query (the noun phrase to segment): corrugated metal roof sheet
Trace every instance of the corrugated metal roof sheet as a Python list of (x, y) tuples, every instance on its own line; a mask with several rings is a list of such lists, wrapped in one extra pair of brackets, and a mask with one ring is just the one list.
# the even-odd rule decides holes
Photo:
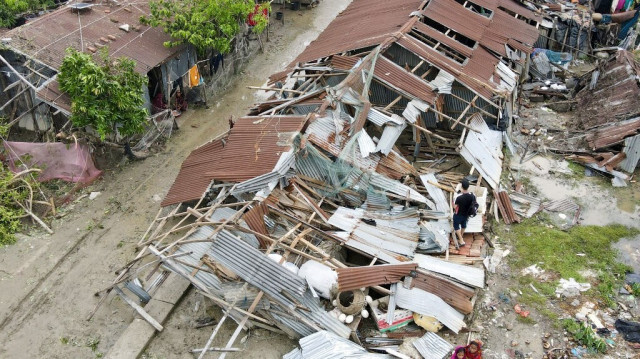
[(378, 285), (387, 284), (398, 282), (405, 276), (416, 270), (418, 264), (414, 263), (406, 263), (402, 264), (394, 264), (354, 267), (342, 268), (337, 268), (336, 271), (338, 275), (338, 291), (345, 291)]
[(413, 345), (424, 358), (443, 359), (454, 347), (454, 346), (436, 334), (431, 332), (427, 332), (424, 336), (414, 341)]
[(207, 189), (212, 180), (235, 182), (242, 182), (263, 175), (272, 171), (283, 153), (290, 150), (293, 138), (302, 128), (306, 122), (306, 116), (276, 116), (272, 117), (247, 117), (239, 118), (229, 132), (225, 141), (217, 140), (193, 151), (183, 163), (179, 173), (170, 190), (161, 205), (165, 206), (182, 202), (199, 199)]
[[(136, 61), (136, 70), (144, 75), (151, 69), (182, 50), (182, 46), (167, 48), (162, 44), (171, 38), (160, 28), (153, 28), (140, 24), (139, 18), (150, 13), (148, 0), (125, 0), (116, 4), (92, 4), (91, 9), (78, 13), (65, 6), (29, 22), (8, 32), (6, 36), (12, 38), (10, 46), (56, 69), (60, 69), (67, 47), (90, 53), (87, 49), (90, 45), (95, 48), (108, 46), (110, 54), (117, 57), (126, 56)], [(126, 23), (132, 27), (128, 33), (118, 28)], [(115, 40), (111, 39), (109, 35), (114, 36)]]
[(59, 89), (59, 84), (57, 80), (53, 80), (41, 88), (36, 93), (37, 97), (59, 109), (66, 111), (66, 115), (71, 115), (71, 101), (70, 97)]
[(426, 81), (415, 75), (384, 57), (380, 56), (376, 61), (374, 70), (375, 78), (396, 90), (402, 93), (407, 93), (409, 98), (417, 98), (428, 103), (434, 103), (436, 95)]
[(587, 134), (586, 139), (590, 147), (594, 150), (603, 148), (622, 143), (626, 137), (637, 134), (640, 130), (640, 117), (631, 119), (625, 121), (617, 122), (593, 130)]
[(640, 88), (638, 84), (638, 76), (640, 76), (640, 65), (634, 59), (630, 52), (621, 50), (607, 64), (601, 73), (595, 89), (591, 90), (587, 87), (578, 92), (575, 98), (577, 102), (576, 111), (576, 119), (574, 126), (583, 129), (588, 129), (600, 125), (611, 123), (617, 120), (625, 119), (639, 113), (640, 93)]
[[(347, 339), (341, 338), (327, 331), (320, 331), (299, 340), (301, 348), (301, 359), (340, 359), (344, 358), (359, 359), (390, 359), (394, 357), (384, 354), (368, 353), (364, 348)], [(287, 358), (297, 358), (294, 352), (287, 354)]]
[(222, 229), (217, 235), (209, 255), (218, 262), (224, 265), (244, 280), (263, 291), (276, 301), (291, 310), (296, 310), (296, 304), (281, 293), (286, 292), (298, 298), (302, 297), (306, 290), (307, 284), (305, 280), (263, 254), (258, 250), (240, 240), (230, 232)]
[(499, 183), (502, 170), (502, 133), (499, 131), (494, 131), (490, 129), (480, 114), (476, 112), (469, 122), (470, 127), (480, 132), (469, 131), (459, 154), (478, 171), (492, 188), (496, 189)]
[(528, 218), (530, 218), (536, 213), (542, 209), (542, 202), (539, 198), (516, 192), (514, 192), (509, 194), (510, 199), (515, 212), (519, 215)]
[(363, 48), (380, 44), (391, 35), (399, 30), (409, 20), (409, 16), (412, 12), (417, 10), (423, 0), (398, 0), (394, 1), (378, 0), (355, 0), (331, 22), (327, 27), (292, 63), (293, 64), (305, 62), (351, 50)]
[(502, 218), (506, 224), (510, 224), (516, 222), (520, 223), (521, 219), (515, 212), (508, 194), (506, 191), (499, 191), (495, 190), (494, 193), (494, 197), (500, 211)]
[(299, 133), (306, 121), (306, 116), (276, 116), (272, 117), (244, 117), (237, 120), (230, 131), (224, 148), (221, 152), (219, 159), (215, 164), (206, 174), (209, 178), (224, 181), (241, 182), (269, 172), (274, 168), (282, 153), (290, 149), (294, 137)]
[(475, 293), (474, 289), (446, 278), (444, 276), (419, 269), (417, 272), (415, 277), (412, 282), (412, 285), (423, 290), (436, 295), (442, 299), (447, 303), (461, 312), (465, 314), (470, 314), (473, 310), (473, 305), (471, 301)]
[(418, 288), (407, 289), (402, 285), (397, 286), (396, 300), (398, 306), (423, 315), (434, 317), (448, 328), (457, 334), (460, 330), (466, 326), (463, 320), (465, 316), (458, 312), (436, 295), (429, 293)]
[(460, 282), (466, 284), (479, 288), (484, 288), (485, 274), (483, 269), (471, 266), (463, 265), (442, 260), (428, 255), (416, 254), (414, 257), (414, 261), (418, 263), (419, 267), (429, 271), (445, 275), (455, 279)]
[(640, 134), (632, 137), (626, 138), (623, 150), (627, 157), (620, 163), (620, 168), (630, 173), (634, 172), (640, 160)]
[(351, 240), (357, 240), (387, 251), (403, 255), (408, 257), (412, 257), (417, 245), (419, 230), (417, 226), (418, 219), (417, 215), (414, 219), (409, 218), (409, 222), (414, 221), (415, 228), (407, 227), (402, 229), (394, 228), (390, 222), (385, 223), (384, 220), (376, 219), (376, 225), (370, 225), (362, 221), (362, 218), (372, 218), (366, 215), (364, 211), (360, 209), (352, 209), (344, 207), (339, 207), (333, 215), (329, 218), (328, 223), (349, 233)]
[(221, 152), (224, 146), (224, 142), (219, 139), (202, 146), (193, 151), (182, 164), (179, 172), (167, 195), (166, 195), (160, 206), (165, 206), (193, 200), (200, 199), (211, 183), (211, 179), (203, 174), (212, 168), (218, 160)]

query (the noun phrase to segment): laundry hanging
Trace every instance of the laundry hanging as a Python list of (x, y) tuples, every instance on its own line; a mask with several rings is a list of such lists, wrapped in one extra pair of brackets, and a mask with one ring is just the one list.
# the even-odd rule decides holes
[(195, 65), (189, 69), (189, 87), (194, 87), (199, 85), (200, 83), (200, 76), (197, 65)]

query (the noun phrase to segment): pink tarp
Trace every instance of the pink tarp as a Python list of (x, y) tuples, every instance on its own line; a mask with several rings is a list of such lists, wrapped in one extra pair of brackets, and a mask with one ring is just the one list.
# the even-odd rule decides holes
[(95, 167), (87, 146), (82, 144), (46, 143), (11, 142), (5, 141), (4, 145), (6, 158), (9, 164), (9, 168), (15, 173), (22, 171), (29, 168), (38, 168), (43, 170), (38, 177), (39, 182), (45, 182), (54, 179), (60, 179), (72, 182), (90, 183), (103, 173)]

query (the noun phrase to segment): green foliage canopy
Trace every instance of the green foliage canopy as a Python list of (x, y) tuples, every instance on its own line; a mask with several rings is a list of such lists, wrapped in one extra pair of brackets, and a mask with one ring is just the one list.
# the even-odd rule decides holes
[[(213, 49), (221, 53), (228, 53), (231, 49), (232, 40), (240, 30), (240, 26), (255, 9), (255, 0), (159, 0), (150, 3), (151, 14), (147, 17), (143, 16), (140, 21), (144, 24), (156, 27), (160, 27), (176, 41), (165, 42), (165, 46), (170, 47), (185, 43), (193, 45), (201, 55), (209, 49)], [(262, 15), (262, 10), (267, 8), (270, 12), (270, 2), (260, 5), (258, 13), (254, 18), (257, 23), (254, 28), (254, 32), (259, 33), (265, 29), (268, 22), (268, 17)]]
[(58, 78), (61, 90), (65, 92), (70, 96), (72, 103), (72, 110), (71, 121), (76, 126), (92, 126), (103, 139), (117, 130), (123, 137), (143, 132), (148, 114), (144, 107), (143, 88), (147, 83), (148, 78), (135, 71), (135, 61), (123, 57), (115, 60), (109, 59), (107, 47), (102, 49), (100, 54), (101, 64), (95, 62), (91, 55), (69, 48), (63, 61)]
[(38, 187), (37, 182), (31, 180), (27, 177), (23, 178), (15, 175), (0, 161), (0, 246), (13, 243), (16, 241), (14, 234), (20, 230), (22, 226), (20, 219), (25, 213), (19, 204), (29, 197), (29, 190)]
[(54, 5), (53, 0), (0, 0), (0, 27), (11, 27), (15, 25), (16, 21), (16, 16), (23, 13), (38, 11)]

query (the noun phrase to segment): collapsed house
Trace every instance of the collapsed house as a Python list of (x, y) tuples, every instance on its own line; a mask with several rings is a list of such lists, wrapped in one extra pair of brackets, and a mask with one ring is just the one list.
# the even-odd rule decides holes
[(97, 3), (71, 3), (3, 34), (4, 47), (0, 51), (0, 70), (2, 74), (0, 78), (0, 112), (11, 125), (18, 124), (21, 128), (32, 131), (47, 131), (53, 128), (59, 130), (67, 124), (71, 111), (71, 102), (69, 96), (60, 91), (56, 77), (65, 56), (66, 49), (71, 48), (99, 57), (99, 49), (106, 47), (111, 58), (126, 57), (136, 61), (135, 71), (149, 77), (149, 86), (144, 88), (145, 106), (151, 114), (155, 113), (150, 100), (160, 91), (168, 102), (168, 96), (177, 86), (192, 87), (200, 84), (188, 82), (189, 71), (197, 62), (195, 51), (189, 45), (167, 48), (162, 44), (171, 38), (159, 28), (150, 27), (140, 23), (140, 17), (150, 15), (149, 0), (139, 1), (124, 1), (117, 4)]
[[(241, 330), (258, 326), (301, 339), (302, 350), (295, 350), (285, 357), (313, 357), (308, 352), (350, 338), (353, 352), (366, 352), (357, 329), (362, 321), (372, 319), (380, 332), (394, 331), (415, 320), (434, 332), (443, 326), (456, 334), (465, 329), (465, 316), (472, 314), (476, 296), (485, 283), (484, 269), (478, 265), (488, 240), (482, 233), (486, 214), (500, 211), (506, 219), (517, 217), (510, 202), (490, 201), (491, 188), (497, 199), (507, 195), (500, 187), (503, 131), (510, 126), (519, 75), (526, 69), (533, 44), (538, 38), (538, 16), (513, 1), (402, 0), (397, 2), (354, 0), (286, 70), (271, 77), (273, 97), (252, 107), (247, 116), (237, 119), (228, 132), (194, 150), (184, 162), (157, 215), (139, 242), (142, 251), (115, 282), (147, 301), (170, 271), (186, 278), (225, 312), (199, 356), (208, 353), (221, 325), (230, 318), (238, 324), (225, 349), (232, 348)], [(466, 247), (458, 247), (451, 223), (456, 186), (465, 175), (451, 170), (461, 166), (474, 175), (472, 190), (481, 206), (465, 232)], [(415, 345), (425, 358), (442, 357), (453, 347), (437, 335), (429, 332)], [(517, 210), (528, 215), (530, 203), (523, 203)], [(150, 256), (158, 265), (144, 265)], [(133, 279), (145, 277), (145, 284)]]

